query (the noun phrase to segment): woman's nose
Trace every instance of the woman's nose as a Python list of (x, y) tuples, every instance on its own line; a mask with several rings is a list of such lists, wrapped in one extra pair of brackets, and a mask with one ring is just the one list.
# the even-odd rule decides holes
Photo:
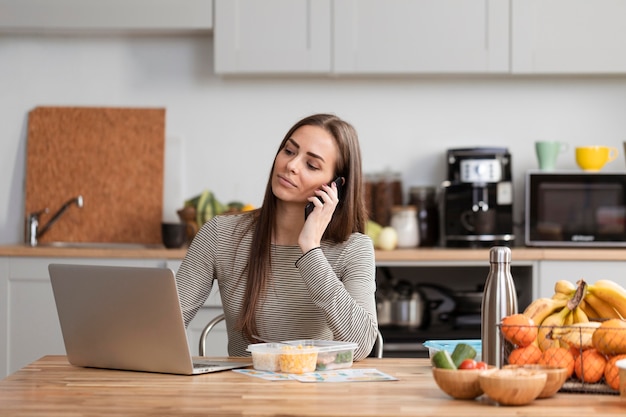
[(287, 162), (287, 167), (289, 171), (294, 172), (294, 173), (298, 171), (298, 162), (297, 158), (293, 158)]

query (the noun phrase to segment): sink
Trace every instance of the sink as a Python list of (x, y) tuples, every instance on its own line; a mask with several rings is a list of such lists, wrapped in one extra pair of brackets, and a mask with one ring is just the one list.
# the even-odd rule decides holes
[(53, 242), (40, 243), (36, 246), (41, 247), (72, 248), (81, 248), (104, 249), (125, 249), (129, 250), (146, 249), (163, 249), (163, 246), (159, 244), (127, 243), (107, 242), (66, 242), (57, 241)]

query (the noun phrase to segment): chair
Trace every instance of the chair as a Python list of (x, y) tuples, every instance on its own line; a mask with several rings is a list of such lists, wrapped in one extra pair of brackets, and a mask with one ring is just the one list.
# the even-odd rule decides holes
[[(225, 319), (224, 314), (220, 314), (209, 321), (202, 331), (200, 336), (199, 347), (199, 356), (205, 356), (206, 352), (206, 340), (210, 332), (213, 328), (217, 324)], [(373, 351), (376, 358), (383, 358), (383, 338), (381, 333), (377, 330), (377, 336), (376, 341), (374, 345)]]
[(199, 356), (206, 356), (206, 349), (207, 337), (210, 332), (217, 324), (225, 319), (224, 313), (222, 313), (210, 320), (204, 328), (201, 333), (199, 343)]
[(379, 329), (377, 331), (377, 336), (376, 341), (373, 348), (373, 351), (376, 358), (383, 358), (383, 343), (384, 345), (383, 337)]

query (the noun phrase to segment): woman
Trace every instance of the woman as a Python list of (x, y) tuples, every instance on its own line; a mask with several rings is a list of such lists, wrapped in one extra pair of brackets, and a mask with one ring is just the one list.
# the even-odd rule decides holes
[[(248, 356), (247, 345), (260, 342), (254, 336), (269, 340), (319, 339), (352, 342), (359, 344), (353, 359), (363, 359), (371, 352), (377, 333), (374, 250), (371, 240), (363, 234), (366, 217), (362, 192), (361, 154), (356, 132), (352, 126), (334, 115), (318, 114), (301, 119), (286, 134), (275, 157), (261, 209), (239, 214), (218, 216), (205, 223), (195, 237), (177, 274), (177, 283), (186, 326), (191, 321), (210, 293), (214, 279), (218, 283), (227, 326), (229, 356)], [(327, 185), (336, 177), (344, 177), (340, 196), (336, 184)], [(315, 207), (305, 221), (304, 208), (310, 201)]]

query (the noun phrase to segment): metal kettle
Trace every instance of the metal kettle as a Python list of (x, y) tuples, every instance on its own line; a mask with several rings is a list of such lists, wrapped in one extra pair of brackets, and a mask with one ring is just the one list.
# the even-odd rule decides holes
[(428, 300), (423, 292), (417, 287), (406, 281), (401, 281), (395, 286), (394, 297), (391, 303), (391, 323), (398, 326), (423, 329), (427, 328), (430, 324), (430, 310), (436, 308), (441, 304), (441, 300)]
[(424, 311), (424, 300), (420, 292), (416, 291), (411, 284), (405, 281), (401, 281), (396, 285), (395, 292), (395, 298), (391, 303), (391, 321), (394, 325), (409, 327), (418, 327), (422, 326)]

